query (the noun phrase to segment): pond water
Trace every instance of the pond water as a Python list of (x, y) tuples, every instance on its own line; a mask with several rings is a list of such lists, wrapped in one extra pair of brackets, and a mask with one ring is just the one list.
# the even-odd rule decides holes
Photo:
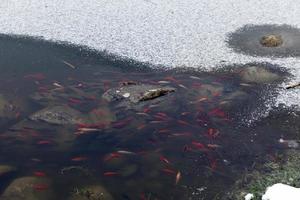
[[(277, 142), (281, 139), (294, 139), (298, 117), (288, 114), (287, 110), (276, 108), (267, 117), (247, 123), (267, 110), (266, 103), (276, 95), (276, 89), (281, 80), (289, 74), (277, 67), (266, 64), (251, 64), (243, 66), (231, 66), (215, 72), (206, 72), (187, 70), (153, 70), (144, 65), (130, 61), (121, 61), (84, 48), (23, 38), (1, 36), (0, 41), (0, 116), (1, 133), (0, 148), (0, 179), (1, 199), (10, 200), (14, 199), (47, 200), (53, 199), (82, 200), (139, 199), (143, 200), (200, 199), (207, 200), (222, 199), (238, 179), (245, 173), (264, 163), (289, 147)], [(257, 69), (252, 66), (258, 65), (262, 71), (270, 74), (262, 79), (249, 77), (249, 73), (257, 77)]]

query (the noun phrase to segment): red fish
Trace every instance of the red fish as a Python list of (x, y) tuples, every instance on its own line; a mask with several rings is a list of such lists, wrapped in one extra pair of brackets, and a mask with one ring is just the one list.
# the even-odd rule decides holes
[(157, 132), (159, 133), (167, 133), (171, 131), (168, 129), (162, 129)]
[(190, 136), (193, 134), (189, 132), (183, 132), (181, 133), (175, 133), (171, 135), (176, 137), (179, 136)]
[(70, 160), (76, 162), (84, 161), (88, 159), (86, 156), (77, 156), (79, 157), (75, 157)]
[(175, 185), (177, 185), (179, 182), (181, 178), (181, 173), (179, 170), (176, 175), (175, 181)]
[(48, 189), (49, 187), (49, 185), (45, 184), (35, 184), (31, 187), (34, 187), (32, 188), (38, 191), (43, 191)]
[(218, 108), (216, 108), (214, 109), (208, 113), (209, 115), (222, 118), (226, 117), (226, 115), (224, 111)]
[(167, 164), (170, 164), (170, 161), (166, 158), (164, 156), (160, 156), (160, 161), (161, 161)]
[(74, 98), (69, 98), (68, 101), (70, 104), (80, 104), (83, 102), (81, 100)]
[(211, 128), (209, 128), (207, 133), (209, 138), (214, 138), (218, 137), (220, 133), (219, 130)]
[(179, 81), (177, 80), (173, 77), (172, 76), (168, 76), (163, 79), (165, 80), (175, 82), (175, 83)]
[(47, 140), (40, 140), (42, 141), (38, 141), (37, 144), (40, 145), (47, 145), (51, 144), (51, 141)]
[(181, 120), (177, 120), (178, 123), (184, 125), (189, 126), (190, 124), (188, 122)]
[(151, 108), (149, 106), (147, 109), (146, 107), (143, 111), (144, 113), (148, 113), (149, 112)]
[(190, 146), (186, 145), (183, 147), (183, 152), (191, 151), (192, 149)]
[(40, 81), (45, 79), (46, 78), (44, 74), (42, 73), (34, 73), (36, 74), (32, 74), (26, 75), (23, 77), (26, 79), (30, 79)]
[(214, 170), (217, 168), (217, 161), (218, 160), (214, 159), (210, 161), (210, 167), (213, 171)]
[(137, 129), (140, 130), (144, 129), (146, 126), (147, 125), (143, 124), (139, 126), (138, 125)]
[(110, 177), (113, 176), (119, 175), (119, 173), (117, 172), (104, 172), (103, 175), (106, 176)]
[(129, 124), (130, 124), (130, 123), (132, 120), (132, 118), (128, 118), (128, 119), (121, 120), (117, 122), (112, 123), (112, 127), (115, 128), (123, 128)]
[(206, 150), (206, 149), (205, 145), (199, 142), (193, 141), (192, 140), (192, 145), (196, 148), (202, 150)]
[(112, 153), (110, 154), (104, 158), (104, 161), (109, 161), (116, 158), (120, 158), (121, 156), (121, 154), (119, 153)]
[(176, 173), (175, 171), (171, 169), (165, 168), (166, 169), (162, 169), (161, 171), (167, 174), (172, 175)]
[(45, 173), (40, 171), (36, 171), (35, 173), (34, 171), (34, 176), (40, 177), (44, 177), (47, 175)]

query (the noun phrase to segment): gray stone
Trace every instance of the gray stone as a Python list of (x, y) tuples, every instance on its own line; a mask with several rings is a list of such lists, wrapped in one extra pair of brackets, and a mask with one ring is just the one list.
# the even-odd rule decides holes
[(249, 66), (242, 70), (240, 74), (242, 81), (248, 82), (259, 83), (269, 83), (277, 81), (281, 79), (281, 78), (279, 75), (272, 72), (264, 68), (255, 66)]
[(175, 88), (171, 87), (160, 86), (145, 84), (140, 84), (136, 85), (128, 85), (116, 88), (114, 88), (110, 89), (103, 94), (103, 98), (110, 102), (123, 100), (128, 101), (132, 103), (138, 103), (142, 101), (146, 101), (154, 99), (175, 91)]
[(260, 41), (261, 44), (266, 47), (277, 47), (283, 44), (283, 40), (281, 36), (282, 35), (265, 35), (267, 36), (263, 36)]
[(50, 182), (47, 178), (33, 177), (21, 177), (23, 178), (18, 178), (13, 181), (5, 190), (0, 198), (2, 200), (50, 200), (54, 199), (53, 194), (49, 187), (50, 186)]
[(67, 106), (50, 106), (35, 113), (29, 117), (31, 120), (36, 121), (41, 121), (46, 122), (51, 124), (62, 125), (70, 125), (75, 124), (81, 122), (81, 113), (78, 111), (71, 108)]
[(113, 198), (112, 196), (103, 186), (99, 185), (90, 185), (92, 186), (88, 186), (80, 188), (75, 188), (75, 190), (71, 196), (68, 200), (113, 200)]

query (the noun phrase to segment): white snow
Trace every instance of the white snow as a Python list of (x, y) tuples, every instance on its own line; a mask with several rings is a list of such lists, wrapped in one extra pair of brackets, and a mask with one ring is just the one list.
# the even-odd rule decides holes
[(277, 183), (270, 187), (268, 187), (265, 193), (262, 198), (262, 200), (299, 200), (300, 198), (300, 188), (296, 188), (291, 186), (280, 183)]
[[(260, 0), (211, 0), (207, 1), (195, 0), (83, 0), (2, 0), (0, 6), (0, 33), (36, 36), (41, 36), (47, 40), (64, 41), (80, 45), (85, 45), (98, 50), (104, 50), (115, 55), (166, 67), (203, 67), (208, 70), (212, 70), (225, 60), (225, 64), (236, 63), (245, 63), (255, 61), (267, 61), (291, 69), (295, 76), (293, 81), (300, 81), (300, 58), (261, 58), (243, 55), (233, 52), (226, 44), (227, 34), (247, 24), (288, 24), (300, 28), (300, 1), (290, 0), (270, 0), (266, 1)], [(276, 102), (288, 105), (299, 104), (300, 100), (300, 90), (295, 89), (290, 91), (282, 90)]]
[(252, 200), (254, 197), (254, 195), (250, 193), (249, 192), (246, 196), (245, 194), (245, 200)]

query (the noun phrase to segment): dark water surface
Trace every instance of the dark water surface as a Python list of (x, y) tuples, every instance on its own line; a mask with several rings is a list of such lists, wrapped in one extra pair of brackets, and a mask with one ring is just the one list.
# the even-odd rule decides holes
[[(205, 200), (220, 199), (243, 173), (267, 161), (269, 156), (286, 149), (277, 142), (281, 137), (293, 139), (294, 128), (286, 129), (287, 117), (282, 121), (280, 117), (284, 111), (274, 111), (268, 117), (249, 126), (246, 122), (257, 112), (265, 109), (264, 102), (276, 94), (275, 89), (278, 83), (266, 84), (246, 83), (241, 80), (239, 70), (213, 72), (204, 72), (169, 70), (152, 70), (146, 67), (137, 66), (131, 62), (119, 62), (106, 59), (100, 54), (75, 47), (19, 38), (1, 36), (0, 41), (0, 116), (1, 133), (0, 148), (0, 165), (9, 165), (17, 168), (14, 172), (0, 176), (1, 190), (4, 195), (3, 199), (51, 199), (76, 200), (139, 199), (144, 200), (201, 199)], [(176, 91), (158, 98), (133, 104), (121, 104), (117, 101), (109, 102), (102, 97), (103, 93), (112, 88), (141, 83), (161, 87), (165, 86), (174, 87)], [(75, 123), (58, 124), (65, 119), (59, 114), (50, 115), (59, 122), (50, 124), (45, 120), (34, 120), (31, 116), (43, 109), (52, 108), (57, 105), (62, 110), (72, 109), (69, 118), (77, 118)], [(14, 181), (17, 180), (28, 187), (26, 191), (20, 190), (14, 196), (7, 190)]]

